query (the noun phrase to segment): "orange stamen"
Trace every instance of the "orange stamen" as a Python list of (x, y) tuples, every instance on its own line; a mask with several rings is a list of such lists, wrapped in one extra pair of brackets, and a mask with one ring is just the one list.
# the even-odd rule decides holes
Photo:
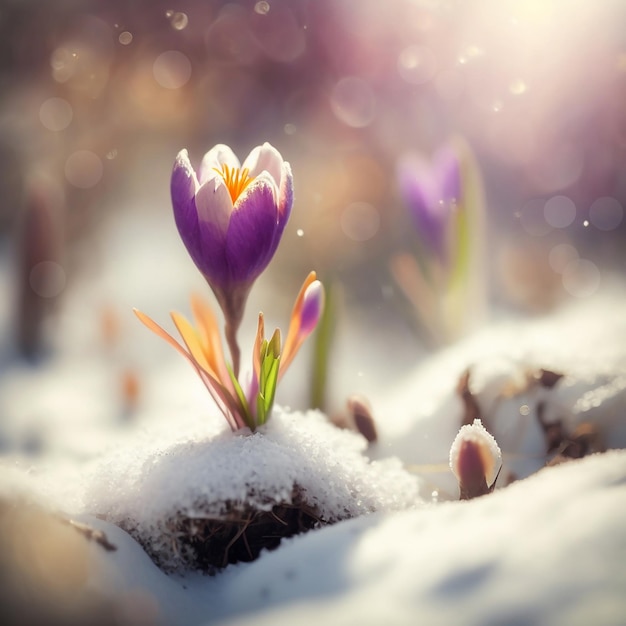
[(233, 205), (238, 198), (249, 184), (253, 181), (253, 177), (250, 177), (248, 168), (240, 169), (223, 164), (221, 169), (213, 168), (217, 173), (221, 175), (232, 199)]

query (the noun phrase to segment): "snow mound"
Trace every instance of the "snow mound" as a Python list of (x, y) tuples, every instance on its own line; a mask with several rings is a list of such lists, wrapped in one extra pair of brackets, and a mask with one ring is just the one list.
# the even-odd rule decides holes
[(335, 428), (320, 412), (290, 413), (277, 408), (268, 423), (255, 434), (226, 432), (204, 438), (190, 438), (184, 441), (149, 439), (140, 444), (133, 441), (132, 451), (120, 450), (97, 465), (87, 485), (83, 506), (86, 512), (97, 514), (129, 531), (166, 570), (178, 569), (182, 566), (193, 566), (194, 558), (180, 542), (181, 518), (191, 534), (195, 533), (194, 520), (243, 518), (254, 511), (272, 511), (274, 507), (288, 505), (303, 506), (323, 524), (379, 511), (406, 509), (419, 503), (418, 479), (404, 470), (399, 460), (393, 458), (372, 462), (363, 453), (367, 444), (361, 436)]
[(603, 448), (626, 448), (626, 347), (626, 291), (617, 288), (611, 293), (566, 307), (542, 318), (501, 321), (422, 362), (394, 387), (371, 399), (375, 414), (381, 417), (377, 424), (380, 444), (373, 454), (394, 454), (424, 478), (425, 495), (431, 490), (443, 499), (456, 497), (457, 488), (447, 463), (448, 451), (464, 419), (464, 405), (457, 388), (460, 380), (469, 370), (469, 387), (479, 408), (483, 424), (494, 437), (502, 451), (503, 467), (498, 483), (498, 488), (514, 478), (524, 478), (541, 469), (549, 459), (545, 426), (560, 426), (566, 435), (572, 436), (580, 425), (589, 424), (596, 430)]
[(471, 501), (440, 503), (415, 510), (351, 520), (313, 534), (290, 539), (282, 549), (240, 569), (222, 596), (239, 615), (232, 614), (219, 624), (255, 626), (282, 624), (358, 624), (362, 626), (385, 624), (502, 624), (553, 625), (621, 624), (626, 610), (626, 570), (623, 565), (626, 554), (626, 534), (623, 513), (626, 502), (626, 451), (612, 451), (544, 470), (503, 490)]

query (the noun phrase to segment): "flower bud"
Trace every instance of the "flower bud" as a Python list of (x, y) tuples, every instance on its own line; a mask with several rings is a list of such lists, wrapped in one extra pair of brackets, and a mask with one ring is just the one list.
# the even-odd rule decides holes
[(460, 499), (469, 499), (490, 493), (494, 488), (502, 463), (501, 451), (494, 437), (484, 428), (480, 419), (475, 419), (473, 424), (462, 426), (457, 435), (451, 447), (449, 459), (450, 468), (458, 480), (460, 489)]

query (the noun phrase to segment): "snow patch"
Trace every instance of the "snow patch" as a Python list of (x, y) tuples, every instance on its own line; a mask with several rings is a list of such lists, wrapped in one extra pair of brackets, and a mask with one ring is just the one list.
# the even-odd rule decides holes
[[(120, 450), (97, 465), (87, 481), (83, 505), (85, 511), (97, 514), (131, 532), (149, 552), (156, 555), (165, 569), (178, 569), (181, 564), (181, 547), (172, 529), (178, 519), (211, 519), (232, 516), (233, 512), (269, 511), (276, 505), (304, 504), (325, 524), (378, 511), (390, 511), (409, 508), (420, 503), (417, 478), (404, 470), (399, 460), (392, 458), (372, 462), (363, 454), (367, 442), (359, 435), (338, 429), (318, 412), (290, 413), (277, 407), (268, 423), (256, 433), (222, 431), (219, 435), (177, 441), (172, 436), (132, 443), (130, 448)], [(193, 560), (189, 554), (182, 554), (182, 562)]]

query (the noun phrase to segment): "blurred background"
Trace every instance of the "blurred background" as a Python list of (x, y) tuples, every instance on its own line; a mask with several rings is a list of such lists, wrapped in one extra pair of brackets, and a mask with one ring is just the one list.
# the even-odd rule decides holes
[[(393, 329), (385, 344), (394, 376), (425, 351), (419, 322), (388, 269), (394, 255), (419, 248), (419, 239), (397, 189), (397, 161), (410, 152), (427, 159), (451, 138), (462, 137), (471, 148), (483, 178), (486, 234), (479, 244), (486, 259), (484, 276), (489, 306), (482, 323), (503, 313), (532, 314), (548, 311), (564, 301), (590, 297), (624, 268), (626, 177), (626, 4), (619, 0), (387, 0), (270, 0), (264, 1), (170, 0), (1, 0), (0, 17), (0, 236), (5, 352), (33, 357), (82, 342), (91, 333), (105, 344), (122, 343), (140, 351), (134, 335), (146, 334), (128, 312), (135, 305), (156, 317), (173, 308), (185, 308), (190, 288), (206, 289), (176, 236), (169, 196), (169, 179), (175, 154), (185, 146), (196, 163), (214, 143), (228, 143), (242, 159), (256, 145), (269, 140), (292, 165), (296, 190), (295, 208), (276, 257), (254, 293), (250, 309), (262, 306), (283, 326), (299, 284), (311, 268), (336, 292), (337, 322), (347, 334), (356, 327), (361, 336), (351, 344), (353, 361), (377, 358), (376, 334)], [(132, 372), (122, 375), (124, 393), (133, 398), (138, 384)]]
[[(626, 3), (622, 0), (99, 0), (0, 0), (0, 519), (0, 593), (0, 605), (16, 606), (17, 624), (29, 621), (17, 612), (43, 612), (49, 624), (85, 623), (84, 613), (110, 624), (109, 608), (76, 591), (87, 574), (83, 538), (53, 517), (10, 505), (26, 497), (26, 477), (58, 507), (79, 489), (84, 467), (104, 451), (117, 450), (125, 436), (164, 432), (164, 442), (215, 432), (210, 416), (218, 413), (188, 363), (134, 319), (135, 306), (171, 330), (169, 310), (188, 312), (191, 290), (214, 299), (177, 236), (168, 189), (175, 155), (185, 147), (196, 164), (215, 143), (228, 143), (242, 159), (257, 145), (269, 140), (293, 166), (296, 201), (276, 256), (253, 290), (239, 338), (246, 369), (258, 310), (266, 312), (266, 328), (287, 328), (288, 315), (302, 280), (314, 268), (327, 288), (330, 315), (307, 344), (277, 392), (277, 403), (301, 410), (315, 404), (339, 419), (350, 393), (371, 397), (379, 424), (429, 412), (429, 394), (377, 408), (429, 353), (453, 338), (443, 335), (433, 342), (425, 320), (436, 320), (449, 283), (429, 284), (419, 276), (429, 249), (398, 187), (398, 163), (409, 157), (427, 162), (449, 142), (465, 145), (474, 178), (469, 248), (465, 294), (454, 303), (457, 337), (497, 320), (540, 315), (608, 290), (620, 291), (626, 264)], [(406, 463), (435, 459), (446, 473), (448, 448), (416, 426), (404, 443)], [(153, 623), (154, 597), (122, 596), (131, 618), (114, 623)], [(455, 389), (458, 371), (437, 387)], [(503, 346), (515, 358), (517, 346)]]

